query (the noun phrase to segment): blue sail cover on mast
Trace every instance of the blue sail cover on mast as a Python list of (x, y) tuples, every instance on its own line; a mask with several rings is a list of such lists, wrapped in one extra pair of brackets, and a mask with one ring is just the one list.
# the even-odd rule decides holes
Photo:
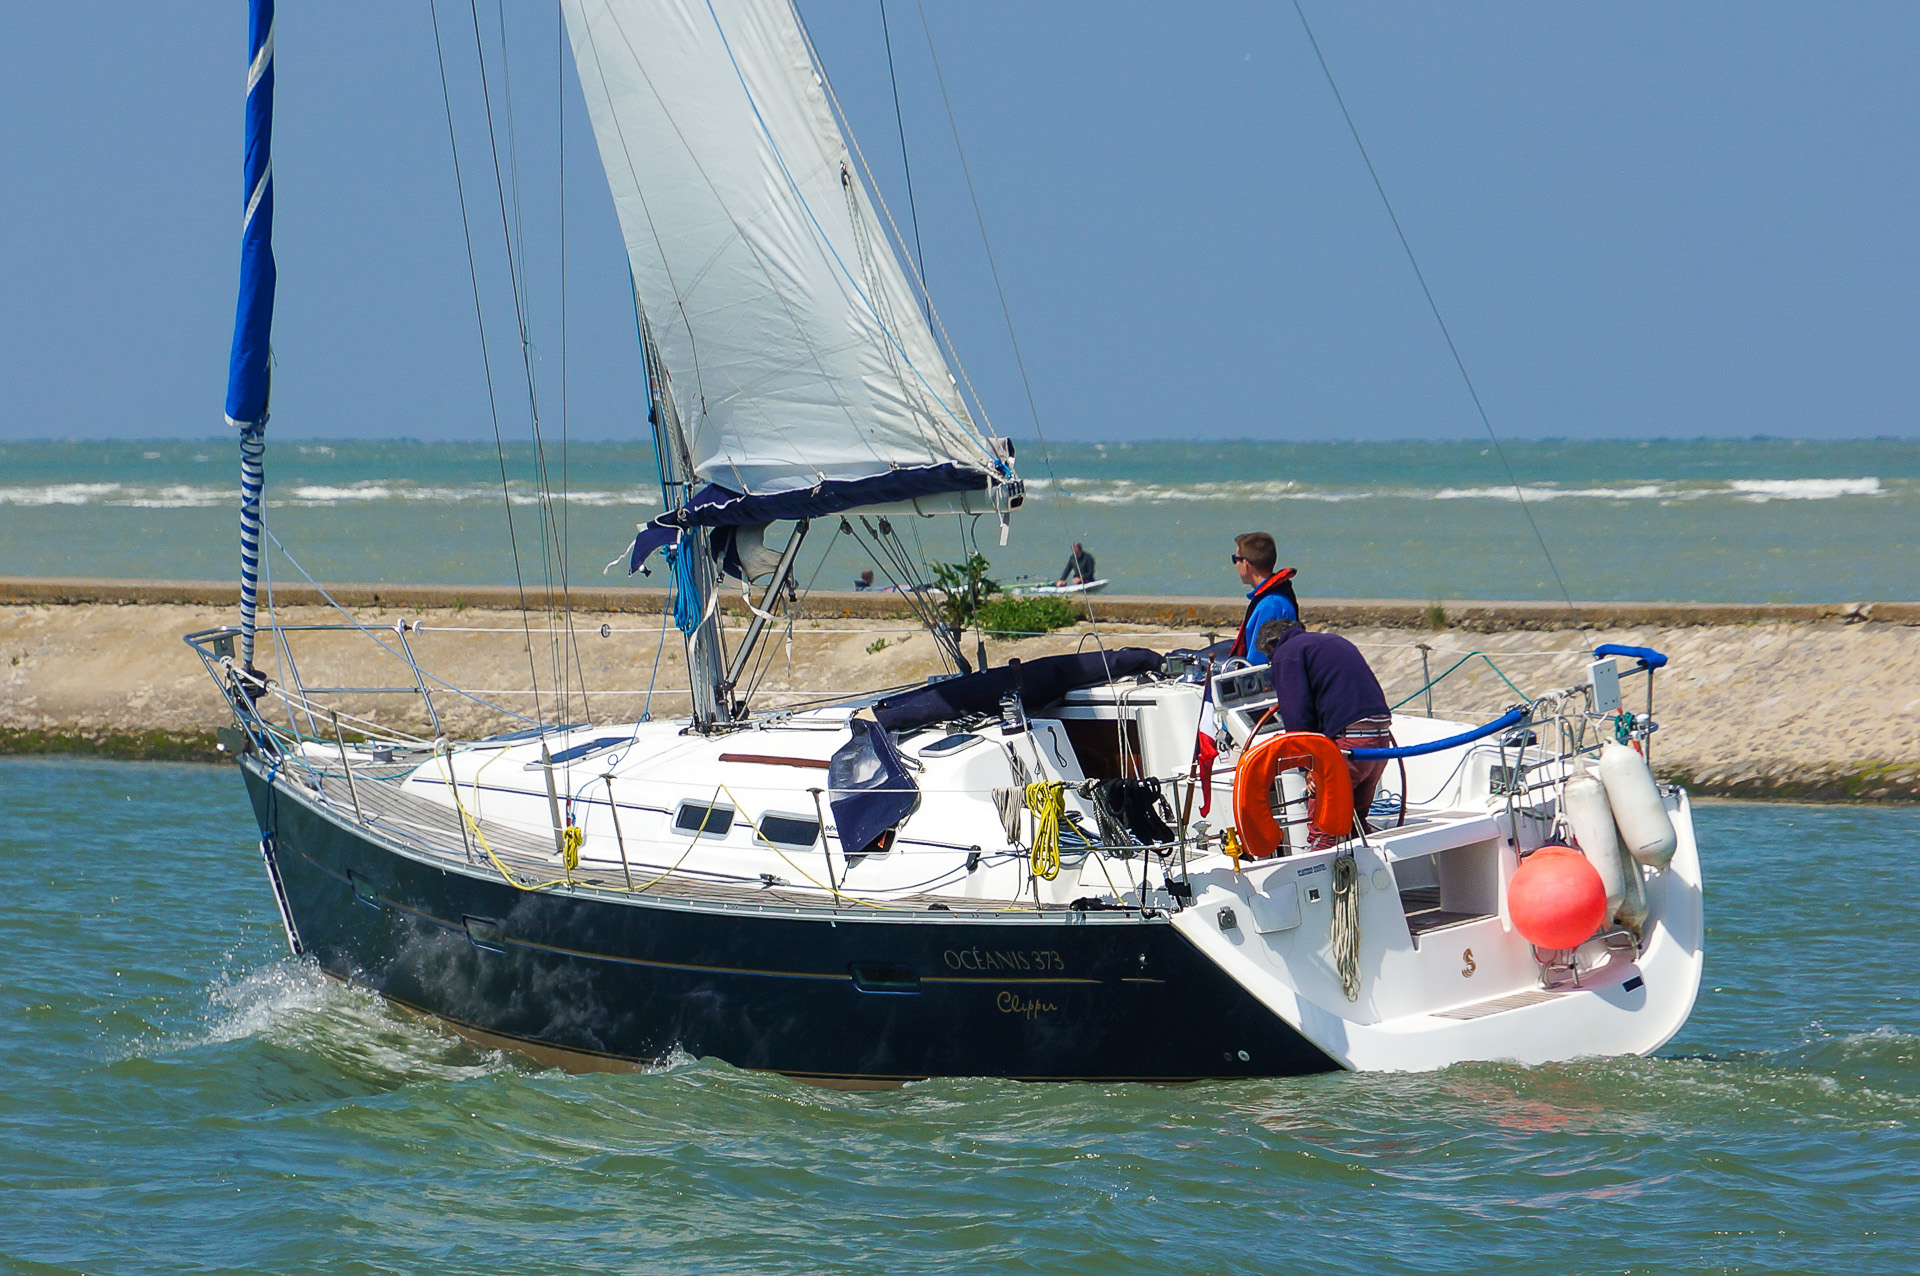
[(264, 430), (269, 412), (271, 323), (277, 271), (272, 250), (273, 195), (271, 158), (274, 0), (251, 0), (249, 56), (245, 113), (244, 206), (240, 282), (225, 412), (228, 423), (241, 430), (241, 589), (242, 667), (252, 669), (261, 532), (261, 499), (264, 482)]

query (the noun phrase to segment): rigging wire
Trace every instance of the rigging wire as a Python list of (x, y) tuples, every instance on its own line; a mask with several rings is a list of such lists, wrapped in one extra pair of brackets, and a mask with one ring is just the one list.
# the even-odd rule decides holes
[(524, 579), (517, 539), (495, 383), (492, 371), (469, 214), (465, 195), (442, 39), (437, 14), (437, 0), (428, 0), (433, 29), (451, 152), (461, 215), (483, 365), (497, 454), (518, 598), (524, 628), (534, 695), (534, 721), (542, 721), (537, 667), (532, 654), (532, 637), (527, 615)]
[(591, 723), (586, 677), (578, 637), (574, 627), (570, 588), (570, 522), (571, 504), (569, 454), (570, 407), (567, 251), (566, 101), (566, 64), (568, 52), (563, 13), (555, 6), (556, 53), (556, 102), (559, 280), (559, 296), (561, 467), (561, 576), (568, 631), (581, 698), (583, 716)]
[(1413, 271), (1477, 413), (1512, 486), (1519, 503), (1568, 608), (1580, 629), (1588, 628), (1570, 594), (1475, 385), (1387, 193), (1304, 12), (1300, 0), (1293, 0), (1293, 7)]
[(923, 304), (926, 308), (928, 320), (932, 321), (931, 302), (925, 282), (926, 273), (908, 152), (904, 131), (904, 125), (886, 8), (886, 0), (878, 0), (882, 24), (899, 141), (909, 203), (910, 219), (914, 235), (914, 244)]
[(928, 43), (929, 51), (974, 211), (988, 262), (1029, 406), (1030, 413), (1044, 450), (1045, 442), (1035, 398), (1014, 327), (997, 264), (985, 228), (984, 217), (961, 140), (944, 77), (934, 46), (924, 0), (917, 0), (919, 12)]
[[(506, 214), (507, 192), (501, 181), (498, 136), (492, 117), (489, 76), (476, 0), (470, 1), (482, 97), (486, 104), (490, 147), (502, 211), (503, 242), (527, 380), (535, 464), (536, 505), (539, 515), (542, 578), (546, 590), (541, 604), (551, 632), (554, 621), (551, 486), (548, 479), (537, 408), (538, 391), (529, 359), (531, 299), (524, 292), (528, 278), (526, 241), (517, 150), (517, 135), (504, 0), (496, 0), (496, 25), (499, 33), (503, 107), (508, 141), (507, 185), (511, 187), (511, 228)], [(562, 639), (550, 633), (546, 654), (557, 697), (556, 721), (568, 720), (567, 690), (557, 656)]]
[[(504, 0), (496, 0), (500, 36), (503, 103), (508, 145), (508, 166), (503, 176), (483, 39), (476, 0), (470, 2), (483, 105), (485, 110), (508, 269), (528, 395), (531, 430), (538, 483), (543, 574), (547, 585), (543, 608), (551, 625), (555, 617), (554, 596), (555, 559), (560, 553), (553, 508), (552, 486), (540, 420), (536, 374), (532, 354), (530, 303), (526, 294), (526, 248), (517, 158), (517, 133), (512, 94)], [(556, 636), (549, 640), (548, 653), (558, 699), (557, 720), (564, 721), (569, 712), (564, 653), (566, 639)], [(569, 596), (565, 619), (570, 630), (572, 618)], [(563, 560), (560, 562), (562, 593), (566, 592)], [(510, 218), (508, 185), (512, 186)]]
[[(1063, 500), (1068, 497), (1057, 476), (1038, 410), (1036, 400), (985, 225), (983, 212), (964, 151), (951, 101), (933, 39), (924, 0), (915, 0), (958, 156), (1007, 330), (1050, 484), (1051, 489), (1062, 492)], [(1097, 623), (1090, 594), (1081, 594), (1080, 600), (1089, 622)], [(1071, 538), (1073, 533), (1063, 504), (1057, 507), (1063, 535)]]

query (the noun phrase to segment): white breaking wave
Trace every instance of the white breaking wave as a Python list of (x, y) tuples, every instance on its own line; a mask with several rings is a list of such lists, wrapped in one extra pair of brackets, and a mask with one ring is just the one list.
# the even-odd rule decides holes
[(109, 506), (158, 509), (203, 508), (238, 503), (238, 489), (198, 487), (178, 485), (148, 490), (135, 488), (140, 494), (130, 494), (101, 502)]
[[(346, 486), (304, 485), (288, 489), (277, 503), (269, 486), (269, 505), (282, 504), (298, 507), (319, 507), (356, 502), (399, 501), (451, 503), (500, 501), (501, 488), (489, 484), (464, 487), (422, 487), (375, 482), (365, 482)], [(659, 503), (642, 489), (614, 490), (586, 489), (565, 493), (553, 492), (553, 502), (584, 506), (618, 506), (657, 507)], [(519, 485), (510, 486), (508, 498), (513, 505), (536, 505), (542, 501), (538, 494)]]
[(1735, 480), (1728, 486), (1747, 500), (1759, 502), (1777, 499), (1796, 500), (1820, 500), (1851, 496), (1878, 496), (1884, 493), (1879, 479), (1875, 477), (1849, 479)]
[(63, 505), (86, 505), (99, 503), (99, 498), (121, 489), (119, 484), (70, 483), (41, 486), (0, 487), (0, 505), (42, 506)]
[[(92, 506), (149, 509), (196, 509), (238, 504), (238, 485), (138, 485), (115, 483), (65, 483), (41, 485), (0, 486), (0, 506), (39, 507), (62, 506)], [(266, 504), (271, 508), (308, 508), (387, 501), (431, 503), (500, 502), (502, 490), (496, 485), (479, 484), (462, 487), (424, 487), (401, 483), (373, 481), (341, 486), (306, 484), (277, 489), (269, 480)], [(585, 489), (553, 494), (554, 503), (590, 507), (628, 507), (657, 509), (660, 501), (644, 488), (625, 489)], [(516, 506), (539, 504), (539, 494), (517, 483), (509, 489), (509, 500)]]
[(1917, 486), (1912, 481), (1896, 480), (1892, 488), (1872, 476), (1859, 478), (1739, 480), (1708, 482), (1668, 480), (1570, 486), (1548, 483), (1423, 488), (1396, 486), (1367, 489), (1318, 488), (1288, 480), (1250, 480), (1172, 484), (1138, 483), (1130, 480), (1063, 478), (1056, 485), (1044, 479), (1028, 482), (1029, 495), (1042, 500), (1064, 497), (1088, 505), (1163, 504), (1185, 502), (1266, 503), (1292, 501), (1335, 503), (1366, 500), (1550, 502), (1564, 500), (1687, 502), (1710, 499), (1762, 502), (1773, 500), (1821, 500), (1880, 497)]
[[(1141, 484), (1126, 480), (1090, 480), (1067, 478), (1059, 481), (1060, 492), (1083, 503), (1121, 505), (1141, 503), (1274, 501), (1291, 500), (1338, 502), (1368, 499), (1388, 492), (1342, 491), (1304, 487), (1290, 480), (1236, 481), (1174, 485)], [(1044, 492), (1050, 484), (1041, 479), (1038, 490)], [(1030, 493), (1036, 489), (1036, 484), (1028, 483)]]
[(1563, 488), (1553, 485), (1492, 486), (1468, 488), (1445, 488), (1430, 494), (1435, 500), (1486, 499), (1513, 501), (1524, 498), (1528, 503), (1573, 498), (1627, 500), (1673, 499), (1686, 493), (1655, 483), (1616, 487), (1595, 487)]

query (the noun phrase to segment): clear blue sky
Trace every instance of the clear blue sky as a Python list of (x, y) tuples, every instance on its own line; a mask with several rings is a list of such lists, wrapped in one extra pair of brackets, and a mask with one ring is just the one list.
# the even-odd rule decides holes
[[(1920, 435), (1920, 233), (1919, 5), (1411, 4), (1361, 7), (1309, 0), (1308, 14), (1493, 416), (1505, 436)], [(1046, 432), (1057, 439), (1460, 437), (1480, 428), (1289, 4), (928, 2), (931, 24)], [(218, 433), (237, 266), (245, 6), (241, 0), (5, 5), (0, 19), (0, 439)], [(486, 437), (491, 431), (427, 0), (281, 0), (278, 33), (277, 246), (281, 272), (274, 433), (284, 436)], [(543, 418), (557, 426), (561, 394), (556, 103), (567, 94), (567, 419), (575, 437), (634, 437), (637, 363), (618, 233), (548, 0), (507, 0), (515, 135)], [(913, 3), (888, 4), (928, 278), (999, 430), (1030, 437), (1032, 425)], [(440, 0), (505, 433), (525, 438), (527, 414), (466, 6)], [(877, 1), (800, 5), (887, 198), (904, 221), (907, 204)]]

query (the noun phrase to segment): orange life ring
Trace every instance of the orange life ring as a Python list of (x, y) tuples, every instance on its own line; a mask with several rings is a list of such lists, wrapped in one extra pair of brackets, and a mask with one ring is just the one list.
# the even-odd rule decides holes
[(1256, 739), (1242, 754), (1235, 771), (1233, 809), (1239, 837), (1251, 858), (1267, 858), (1283, 845), (1283, 834), (1271, 807), (1271, 792), (1277, 773), (1285, 769), (1307, 769), (1314, 786), (1308, 814), (1314, 831), (1343, 839), (1352, 832), (1354, 816), (1351, 780), (1344, 754), (1328, 736), (1306, 732), (1285, 732)]

